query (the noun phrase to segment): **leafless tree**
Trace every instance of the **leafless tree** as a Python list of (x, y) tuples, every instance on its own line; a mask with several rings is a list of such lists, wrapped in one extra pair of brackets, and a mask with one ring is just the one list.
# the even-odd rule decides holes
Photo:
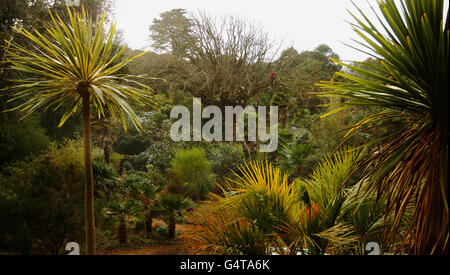
[(183, 86), (195, 96), (201, 98), (203, 104), (213, 104), (218, 106), (237, 105), (246, 105), (250, 99), (268, 87), (271, 63), (278, 50), (274, 41), (270, 40), (267, 32), (261, 27), (243, 18), (232, 16), (227, 16), (220, 19), (216, 19), (204, 13), (200, 13), (197, 17), (193, 15), (191, 40), (187, 49), (187, 58), (183, 68), (178, 68), (178, 73), (182, 74), (184, 79)]

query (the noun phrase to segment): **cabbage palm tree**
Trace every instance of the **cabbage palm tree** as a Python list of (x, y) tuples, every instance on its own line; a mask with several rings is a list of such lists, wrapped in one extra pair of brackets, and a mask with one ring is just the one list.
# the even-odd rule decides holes
[(407, 253), (424, 254), (447, 254), (449, 245), (449, 211), (448, 204), (449, 170), (448, 165), (449, 67), (449, 13), (445, 19), (444, 0), (380, 0), (377, 26), (359, 9), (360, 16), (352, 15), (356, 22), (352, 24), (354, 30), (363, 41), (357, 41), (362, 48), (360, 50), (381, 61), (382, 67), (360, 62), (355, 65), (338, 63), (356, 72), (357, 75), (343, 72), (337, 74), (347, 79), (345, 82), (327, 82), (319, 85), (328, 90), (321, 95), (344, 98), (344, 102), (332, 103), (339, 106), (332, 112), (355, 106), (380, 106), (384, 111), (360, 121), (350, 132), (356, 133), (370, 128), (373, 132), (371, 143), (377, 143), (382, 145), (362, 163), (362, 167), (374, 167), (369, 175), (373, 183), (370, 188), (378, 191), (380, 197), (388, 194), (387, 199), (386, 216), (394, 215), (395, 219), (391, 235), (393, 240), (408, 205), (413, 202), (415, 210), (406, 242)]
[(133, 100), (141, 104), (149, 104), (153, 102), (146, 86), (139, 84), (133, 76), (122, 74), (118, 71), (139, 56), (129, 58), (124, 56), (126, 46), (117, 51), (114, 50), (115, 24), (107, 31), (104, 26), (105, 15), (94, 23), (84, 10), (79, 13), (68, 10), (68, 22), (50, 13), (52, 20), (52, 25), (47, 28), (47, 34), (42, 34), (36, 30), (30, 31), (22, 28), (14, 30), (24, 36), (31, 45), (31, 50), (13, 42), (9, 44), (6, 50), (8, 54), (7, 62), (11, 64), (11, 68), (31, 76), (9, 89), (17, 91), (10, 101), (19, 100), (18, 106), (9, 110), (18, 110), (26, 116), (39, 109), (46, 110), (50, 108), (56, 110), (62, 106), (69, 107), (62, 117), (59, 126), (63, 125), (67, 119), (81, 107), (83, 120), (84, 142), (85, 187), (85, 211), (87, 254), (95, 254), (95, 238), (93, 180), (91, 154), (90, 116), (91, 106), (95, 108), (96, 114), (99, 118), (104, 117), (107, 111), (115, 119), (119, 117), (126, 131), (125, 114), (129, 116), (134, 126), (140, 127), (139, 119), (127, 101)]

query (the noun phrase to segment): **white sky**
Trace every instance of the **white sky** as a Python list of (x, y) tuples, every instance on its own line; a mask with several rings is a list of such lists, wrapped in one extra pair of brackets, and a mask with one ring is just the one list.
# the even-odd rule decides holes
[[(346, 9), (356, 12), (350, 0), (229, 0), (222, 1), (212, 0), (116, 0), (115, 9), (115, 15), (119, 29), (123, 30), (123, 36), (129, 47), (136, 49), (142, 49), (151, 44), (149, 28), (153, 19), (163, 12), (176, 8), (183, 8), (190, 12), (205, 11), (213, 15), (223, 15), (228, 14), (239, 15), (264, 26), (272, 38), (285, 43), (283, 49), (293, 45), (298, 51), (310, 50), (322, 43), (329, 45), (335, 52), (339, 54), (342, 60), (365, 60), (366, 55), (343, 44), (342, 42), (353, 44), (350, 38), (357, 38), (346, 21), (353, 21)], [(373, 14), (366, 0), (353, 0), (371, 19)], [(376, 6), (376, 0), (368, 0), (372, 5)]]

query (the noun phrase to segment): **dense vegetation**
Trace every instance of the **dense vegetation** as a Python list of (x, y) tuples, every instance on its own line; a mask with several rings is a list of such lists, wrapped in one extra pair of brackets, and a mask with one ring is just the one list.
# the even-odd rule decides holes
[[(0, 14), (0, 254), (62, 254), (68, 242), (79, 242), (83, 253), (91, 254), (128, 246), (151, 246), (157, 243), (180, 241), (188, 247), (187, 253), (212, 254), (352, 254), (365, 255), (367, 242), (377, 242), (383, 254), (448, 254), (448, 93), (449, 17), (445, 19), (444, 0), (379, 1), (379, 15), (385, 28), (379, 31), (362, 13), (354, 16), (353, 28), (361, 38), (360, 45), (371, 57), (363, 62), (343, 63), (329, 46), (322, 44), (311, 50), (299, 51), (291, 47), (277, 52), (279, 45), (264, 30), (239, 17), (214, 18), (205, 12), (194, 16), (181, 8), (162, 13), (149, 28), (153, 51), (147, 53), (127, 48), (108, 16), (112, 3), (107, 0), (81, 1), (84, 7), (67, 8), (64, 1), (39, 1), (18, 0), (1, 2)], [(203, 106), (214, 105), (224, 110), (225, 106), (278, 106), (278, 150), (270, 153), (259, 153), (259, 141), (228, 142), (174, 141), (168, 136), (173, 121), (169, 114), (174, 106), (183, 105), (192, 111), (193, 97), (201, 99)], [(176, 229), (179, 223), (193, 225), (183, 233)]]

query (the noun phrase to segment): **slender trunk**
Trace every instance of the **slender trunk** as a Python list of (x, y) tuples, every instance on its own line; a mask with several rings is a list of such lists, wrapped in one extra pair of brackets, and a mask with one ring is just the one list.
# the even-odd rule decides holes
[(285, 127), (286, 129), (287, 119), (287, 108), (284, 108), (281, 113), (280, 116), (280, 121), (284, 129)]
[(83, 117), (84, 145), (84, 154), (85, 176), (85, 220), (86, 242), (86, 254), (90, 255), (94, 255), (96, 247), (95, 238), (95, 231), (94, 208), (94, 190), (92, 165), (91, 148), (91, 140), (89, 120), (90, 112), (89, 94), (86, 90), (82, 95), (82, 99), (83, 105), (82, 109)]
[(109, 165), (110, 161), (110, 151), (109, 144), (106, 144), (104, 147), (104, 159), (105, 163), (108, 163)]
[(170, 239), (174, 239), (175, 237), (175, 230), (176, 224), (175, 215), (174, 215), (169, 218), (168, 231), (169, 237)]
[(152, 232), (152, 226), (153, 218), (150, 214), (147, 218), (146, 223), (146, 231), (149, 236)]
[(125, 244), (127, 240), (127, 232), (126, 223), (122, 222), (119, 226), (119, 230), (118, 235), (120, 244)]

